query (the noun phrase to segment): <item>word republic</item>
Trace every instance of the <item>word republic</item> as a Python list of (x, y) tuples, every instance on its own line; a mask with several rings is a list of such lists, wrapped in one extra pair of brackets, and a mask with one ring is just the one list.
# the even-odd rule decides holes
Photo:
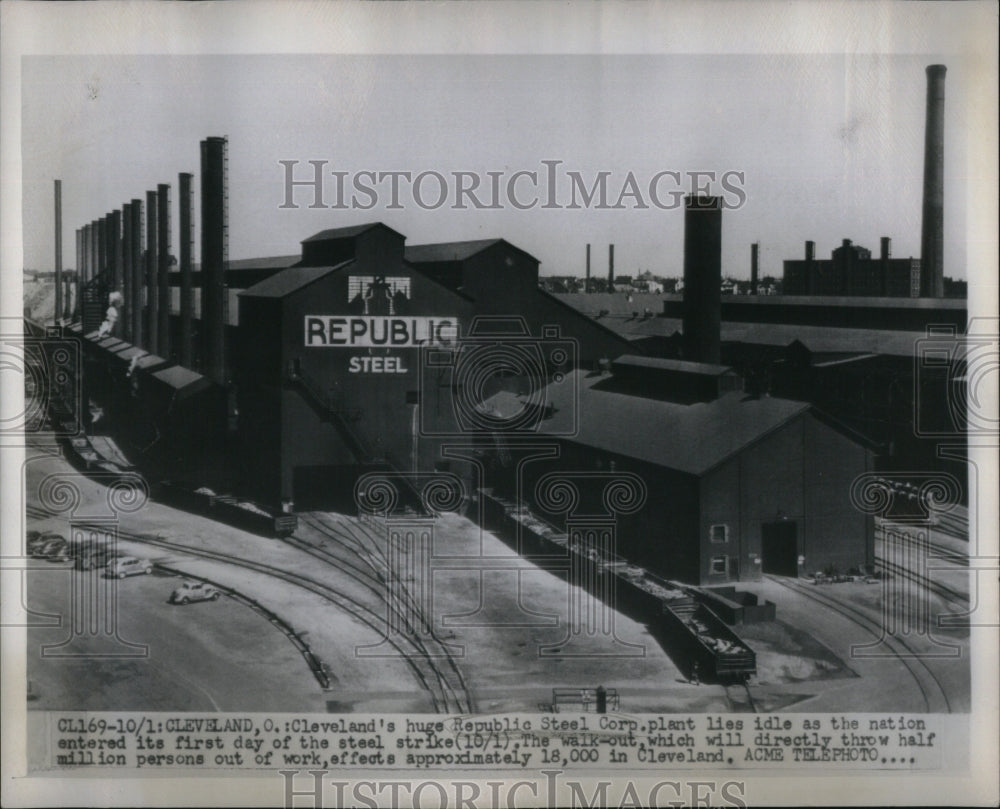
[(304, 346), (309, 347), (374, 348), (379, 347), (405, 348), (426, 345), (445, 345), (455, 342), (458, 332), (457, 319), (446, 317), (337, 316), (307, 315), (304, 319)]

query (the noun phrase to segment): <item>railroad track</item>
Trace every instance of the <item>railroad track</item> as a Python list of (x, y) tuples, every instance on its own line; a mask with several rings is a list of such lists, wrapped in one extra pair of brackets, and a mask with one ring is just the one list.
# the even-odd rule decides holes
[(769, 580), (815, 602), (845, 618), (872, 636), (895, 654), (897, 660), (906, 668), (919, 688), (928, 713), (951, 713), (952, 709), (946, 688), (921, 656), (922, 652), (903, 639), (884, 633), (884, 628), (875, 620), (860, 610), (816, 591), (814, 587), (780, 577), (768, 575)]
[[(331, 542), (342, 553), (333, 553), (328, 545), (316, 546), (294, 535), (283, 540), (302, 552), (328, 563), (335, 564), (348, 575), (384, 599), (390, 610), (405, 624), (413, 642), (430, 659), (442, 661), (437, 670), (450, 692), (457, 696), (468, 712), (472, 710), (471, 694), (460, 668), (445, 642), (434, 633), (432, 616), (424, 615), (422, 609), (402, 580), (395, 579), (392, 599), (386, 592), (386, 581), (390, 575), (388, 559), (377, 537), (359, 526), (355, 527), (347, 522), (335, 523), (316, 513), (300, 514), (300, 523), (309, 527)], [(344, 554), (355, 557), (356, 561), (345, 559)]]
[[(236, 566), (286, 582), (320, 597), (350, 615), (382, 636), (408, 665), (416, 678), (431, 697), (435, 710), (440, 713), (472, 713), (471, 699), (462, 679), (456, 685), (454, 673), (441, 665), (427, 643), (421, 640), (415, 633), (390, 635), (386, 631), (386, 616), (378, 613), (356, 598), (311, 577), (291, 572), (279, 567), (233, 555), (190, 546), (117, 529), (120, 538), (149, 546)], [(41, 508), (28, 506), (26, 512), (39, 518), (51, 516)], [(95, 530), (106, 531), (107, 526), (94, 524)], [(80, 525), (85, 528), (89, 525), (83, 520)]]

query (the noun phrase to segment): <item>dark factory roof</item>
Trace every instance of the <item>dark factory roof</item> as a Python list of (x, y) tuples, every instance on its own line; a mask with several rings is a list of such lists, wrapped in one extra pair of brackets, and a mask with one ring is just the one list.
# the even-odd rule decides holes
[[(609, 380), (609, 376), (577, 370), (571, 373), (562, 382), (549, 384), (543, 394), (552, 416), (541, 421), (539, 433), (557, 436), (569, 436), (564, 440), (697, 476), (703, 474), (811, 408), (807, 403), (771, 397), (754, 398), (742, 392), (729, 392), (712, 401), (684, 404), (596, 389), (598, 383)], [(512, 411), (511, 394), (498, 395), (487, 401), (485, 406), (501, 414)]]
[[(907, 357), (913, 357), (920, 339), (928, 337), (924, 332), (866, 329), (860, 328), (835, 328), (790, 324), (723, 321), (720, 329), (722, 343), (741, 343), (784, 347), (797, 339), (813, 353), (860, 353)], [(656, 317), (644, 319), (621, 318), (609, 316), (596, 320), (630, 340), (638, 340), (651, 337), (669, 337), (682, 331), (682, 321), (677, 318)]]
[(174, 365), (163, 369), (152, 372), (151, 377), (166, 388), (172, 394), (175, 401), (182, 400), (213, 386), (211, 380), (191, 370), (178, 365)]
[(239, 293), (242, 296), (266, 298), (281, 298), (299, 290), (332, 272), (345, 268), (354, 262), (353, 258), (333, 266), (305, 267), (292, 267), (281, 271)]
[(488, 248), (501, 243), (514, 250), (527, 256), (537, 263), (537, 259), (525, 251), (500, 238), (491, 239), (424, 244), (407, 246), (404, 251), (404, 256), (407, 261), (414, 264), (427, 263), (459, 262), (464, 261)]
[(613, 362), (614, 367), (638, 368), (698, 374), (712, 376), (718, 376), (728, 373), (733, 373), (733, 369), (728, 366), (672, 359), (649, 357), (634, 355), (624, 355)]
[(313, 242), (353, 238), (374, 228), (383, 228), (402, 237), (398, 232), (380, 222), (372, 222), (359, 225), (327, 229), (313, 235), (302, 241), (303, 244)]

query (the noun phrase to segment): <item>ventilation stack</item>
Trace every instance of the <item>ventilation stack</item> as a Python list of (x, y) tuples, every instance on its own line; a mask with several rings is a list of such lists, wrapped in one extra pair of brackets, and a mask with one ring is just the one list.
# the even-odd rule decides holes
[(143, 348), (154, 354), (159, 355), (157, 319), (157, 313), (159, 308), (157, 275), (158, 263), (158, 254), (157, 250), (158, 232), (157, 191), (146, 191), (146, 239), (145, 272), (146, 300), (146, 316), (144, 332), (146, 340)]
[(201, 301), (202, 363), (204, 373), (221, 386), (227, 384), (225, 333), (227, 321), (227, 293), (225, 283), (225, 274), (227, 259), (227, 140), (223, 137), (210, 137), (201, 142), (201, 268), (202, 288)]
[(759, 243), (753, 243), (751, 246), (751, 268), (750, 291), (750, 295), (757, 295), (759, 264)]
[(131, 308), (133, 344), (142, 348), (145, 344), (145, 336), (143, 332), (144, 280), (142, 231), (142, 199), (133, 199), (130, 208), (130, 217), (132, 260), (132, 304)]
[(133, 282), (132, 255), (131, 204), (124, 203), (121, 210), (121, 273), (123, 304), (124, 309), (121, 319), (124, 339), (128, 342), (133, 342), (133, 321), (132, 314), (134, 305), (132, 288)]
[(879, 269), (880, 275), (880, 296), (886, 296), (889, 294), (889, 261), (891, 257), (891, 239), (888, 237), (881, 237), (880, 244), (880, 265)]
[(158, 308), (156, 313), (158, 354), (167, 359), (170, 355), (170, 318), (171, 306), (169, 282), (170, 241), (170, 185), (160, 183), (157, 187), (157, 256), (158, 260), (157, 271), (157, 294)]
[(585, 281), (585, 285), (584, 289), (585, 293), (590, 293), (591, 257), (591, 246), (588, 242), (586, 246), (586, 260)]
[(721, 198), (713, 196), (687, 196), (686, 200), (684, 252), (683, 346), (685, 360), (714, 364), (720, 364), (721, 294)]
[(192, 212), (193, 204), (192, 173), (179, 173), (179, 250), (180, 298), (179, 302), (180, 324), (179, 336), (180, 340), (179, 355), (181, 365), (188, 368), (193, 367), (192, 320), (193, 316), (192, 297), (192, 262), (194, 235)]
[(812, 295), (816, 294), (817, 284), (815, 261), (815, 242), (808, 239), (805, 243), (805, 258), (806, 262), (807, 294)]
[(54, 247), (54, 284), (55, 300), (53, 321), (57, 326), (62, 316), (63, 305), (62, 282), (63, 278), (62, 255), (62, 226), (61, 193), (61, 180), (57, 179), (54, 182), (54, 234), (55, 238)]
[(608, 292), (614, 292), (614, 244), (609, 244), (609, 262), (608, 285)]
[(943, 297), (943, 209), (944, 187), (944, 89), (946, 65), (931, 65), (926, 68), (927, 78), (924, 170), (922, 219), (921, 264), (921, 297)]

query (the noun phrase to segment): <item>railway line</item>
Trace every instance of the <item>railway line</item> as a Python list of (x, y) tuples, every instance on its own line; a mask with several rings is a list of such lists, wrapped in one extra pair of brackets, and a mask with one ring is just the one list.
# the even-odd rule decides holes
[(838, 614), (884, 644), (907, 670), (918, 687), (928, 713), (952, 713), (952, 707), (946, 688), (921, 655), (926, 652), (916, 648), (909, 642), (898, 637), (884, 634), (884, 629), (878, 622), (859, 609), (819, 592), (813, 587), (783, 577), (768, 575), (769, 580)]
[[(198, 548), (140, 534), (124, 531), (119, 528), (118, 536), (123, 539), (173, 552), (181, 553), (242, 568), (280, 580), (318, 596), (370, 628), (378, 635), (384, 636), (386, 641), (407, 664), (422, 687), (430, 694), (435, 710), (440, 713), (472, 713), (472, 699), (456, 665), (443, 648), (441, 654), (412, 630), (405, 634), (390, 634), (386, 632), (387, 627), (386, 616), (380, 614), (358, 599), (314, 578), (240, 556)], [(43, 509), (28, 505), (27, 513), (39, 517), (50, 516)], [(95, 530), (103, 531), (107, 527), (95, 524)], [(442, 665), (441, 658), (451, 662)], [(85, 521), (81, 527), (88, 527)]]

